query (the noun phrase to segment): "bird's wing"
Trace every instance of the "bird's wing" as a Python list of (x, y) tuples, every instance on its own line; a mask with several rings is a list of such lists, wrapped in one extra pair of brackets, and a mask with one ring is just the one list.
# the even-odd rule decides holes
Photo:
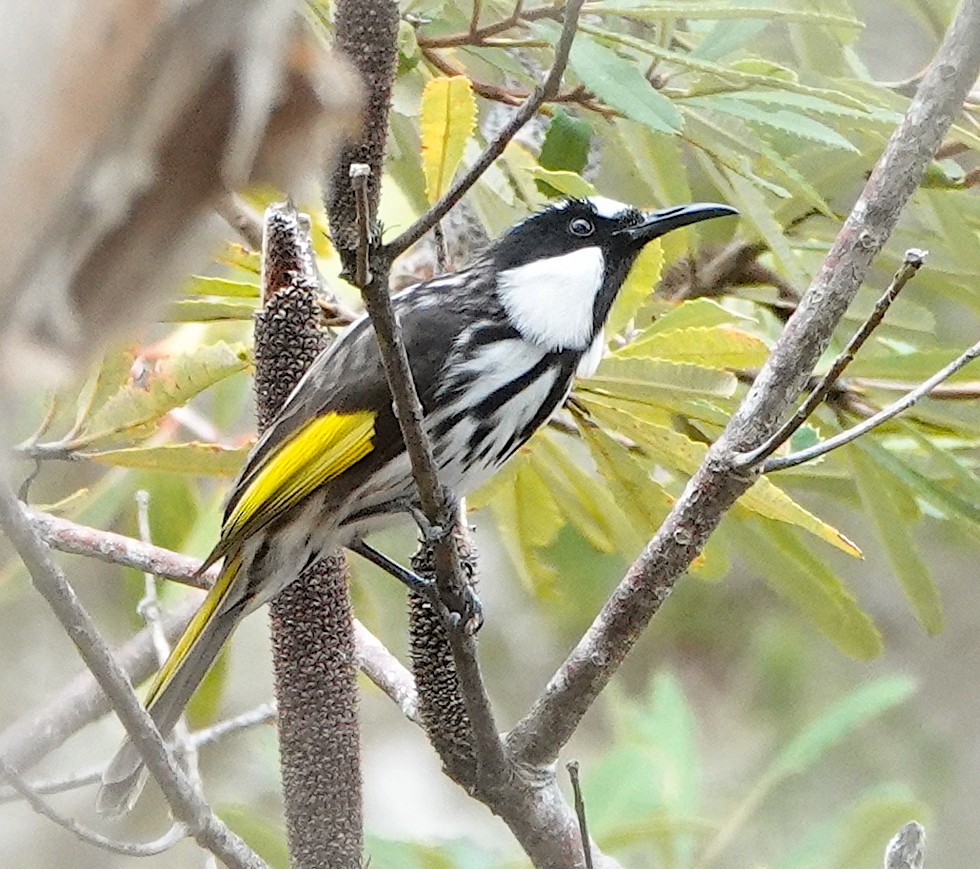
[[(357, 469), (366, 476), (370, 467), (379, 467), (404, 450), (374, 333), (365, 319), (352, 325), (314, 362), (250, 454), (228, 498), (220, 542), (205, 563), (207, 567), (226, 555), (257, 531), (278, 519), (321, 485), (334, 484), (346, 490), (349, 472)], [(440, 383), (440, 373), (463, 322), (459, 315), (443, 311), (423, 310), (412, 304), (410, 291), (395, 298), (404, 338), (412, 350), (409, 360), (425, 411), (430, 410)]]

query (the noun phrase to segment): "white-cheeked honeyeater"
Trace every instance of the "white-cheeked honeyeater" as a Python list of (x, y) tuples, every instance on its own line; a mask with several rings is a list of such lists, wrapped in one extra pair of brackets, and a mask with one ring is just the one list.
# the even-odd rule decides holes
[[(494, 474), (564, 402), (576, 373), (593, 373), (603, 352), (603, 323), (643, 245), (676, 228), (737, 212), (724, 204), (694, 204), (647, 212), (598, 197), (561, 202), (527, 218), (496, 240), (466, 268), (411, 287), (392, 298), (431, 438), (440, 483), (463, 496)], [(342, 546), (360, 547), (363, 535), (403, 515), (417, 494), (370, 320), (362, 316), (316, 359), (247, 459), (227, 502), (221, 536), (204, 567), (221, 562), (219, 578), (149, 689), (147, 707), (162, 734), (168, 734), (234, 628), (244, 616), (266, 602), (318, 557)], [(97, 802), (102, 813), (119, 814), (132, 808), (145, 777), (141, 756), (127, 741), (108, 765)]]

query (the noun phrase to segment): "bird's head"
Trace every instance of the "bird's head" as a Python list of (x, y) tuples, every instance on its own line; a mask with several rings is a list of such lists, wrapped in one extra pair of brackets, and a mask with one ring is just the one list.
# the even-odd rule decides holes
[(563, 201), (531, 216), (510, 230), (494, 243), (488, 252), (497, 278), (497, 294), (514, 327), (527, 338), (555, 350), (586, 350), (602, 328), (617, 294), (642, 248), (649, 242), (677, 228), (708, 219), (737, 214), (734, 208), (718, 204), (698, 203), (648, 212), (602, 197)]

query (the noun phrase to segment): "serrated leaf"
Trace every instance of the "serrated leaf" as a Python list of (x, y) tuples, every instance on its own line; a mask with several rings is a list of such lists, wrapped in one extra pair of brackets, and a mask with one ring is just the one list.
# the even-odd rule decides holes
[(780, 264), (789, 281), (796, 287), (803, 288), (807, 283), (806, 278), (788, 242), (783, 228), (774, 217), (772, 210), (758, 189), (741, 176), (727, 169), (722, 169), (731, 186), (743, 218), (753, 224)]
[(574, 172), (561, 170), (550, 170), (537, 166), (530, 170), (531, 177), (547, 186), (543, 191), (549, 196), (559, 196), (577, 198), (587, 198), (595, 195), (596, 191), (593, 185)]
[[(955, 350), (930, 350), (912, 351), (908, 353), (872, 351), (859, 354), (848, 368), (848, 377), (857, 378), (869, 378), (907, 381), (911, 387), (930, 377), (947, 365), (959, 355)], [(976, 377), (976, 364), (970, 364), (953, 375), (945, 382), (953, 383), (971, 380)]]
[[(690, 476), (697, 470), (707, 453), (707, 447), (670, 428), (649, 423), (623, 407), (612, 408), (598, 403), (590, 403), (586, 394), (584, 403), (600, 422), (621, 432), (650, 451), (654, 458), (666, 467), (675, 468)], [(800, 506), (787, 494), (763, 476), (737, 501), (738, 507), (769, 519), (773, 519), (805, 530), (853, 557), (861, 557), (861, 550), (837, 530)]]
[(659, 317), (640, 334), (645, 337), (651, 337), (657, 333), (689, 328), (721, 326), (741, 322), (756, 322), (750, 318), (730, 310), (712, 299), (700, 298), (685, 301), (676, 305)]
[(853, 595), (829, 568), (824, 560), (817, 557), (805, 547), (791, 529), (779, 523), (751, 521), (729, 523), (726, 532), (738, 541), (740, 554), (755, 564), (760, 575), (772, 590), (795, 606), (835, 645), (846, 654), (860, 660), (868, 660), (878, 655), (882, 647), (881, 635), (871, 618), (861, 609)]
[(859, 153), (859, 149), (842, 135), (830, 127), (812, 118), (796, 112), (785, 109), (767, 110), (742, 99), (740, 93), (717, 94), (711, 97), (697, 97), (686, 100), (687, 104), (736, 116), (756, 126), (769, 127), (783, 133), (831, 147)]
[(801, 528), (829, 543), (836, 548), (856, 558), (863, 558), (861, 550), (850, 540), (838, 530), (809, 512), (766, 478), (761, 478), (738, 500), (738, 505), (759, 515)]
[(671, 20), (676, 19), (699, 20), (761, 19), (827, 26), (839, 26), (863, 29), (864, 24), (855, 17), (812, 10), (794, 8), (785, 4), (727, 4), (703, 2), (693, 3), (652, 3), (648, 0), (608, 0), (604, 2), (588, 3), (585, 8), (585, 13), (608, 14), (641, 20)]
[(466, 144), (475, 129), (476, 117), (476, 104), (470, 81), (465, 76), (437, 77), (428, 82), (423, 93), (421, 105), (420, 130), (423, 170), (427, 196), (431, 205), (439, 200), (450, 187), (464, 153)]
[(635, 316), (640, 307), (652, 293), (661, 279), (664, 263), (664, 254), (660, 240), (655, 240), (644, 247), (634, 263), (613, 305), (608, 318), (606, 327), (608, 336), (618, 335)]
[(250, 321), (259, 308), (259, 299), (231, 301), (219, 299), (179, 299), (173, 302), (161, 318), (162, 322), (178, 323), (193, 322)]
[(233, 374), (245, 370), (250, 363), (249, 353), (245, 345), (230, 345), (224, 342), (204, 346), (191, 353), (174, 356), (161, 361), (150, 376), (145, 386), (130, 384), (117, 391), (97, 412), (88, 419), (79, 435), (72, 443), (73, 448), (80, 449), (92, 447), (102, 441), (125, 434), (145, 434), (152, 430), (164, 414), (173, 408), (181, 406), (205, 389)]
[(899, 507), (899, 502), (912, 500), (908, 491), (896, 485), (890, 475), (871, 459), (878, 451), (871, 451), (857, 441), (849, 452), (859, 492), (866, 512), (872, 517), (893, 569), (918, 619), (931, 635), (942, 631), (943, 621), (941, 596), (927, 565), (920, 555), (912, 539), (911, 530)]
[(735, 377), (729, 372), (698, 365), (669, 362), (639, 358), (621, 358), (611, 355), (602, 361), (595, 375), (580, 381), (580, 388), (589, 391), (600, 391), (610, 395), (630, 397), (642, 400), (649, 397), (652, 389), (659, 388), (691, 395), (729, 397), (734, 394), (737, 384)]
[(605, 485), (609, 488), (631, 523), (637, 530), (639, 543), (645, 542), (661, 523), (673, 506), (674, 500), (661, 486), (653, 480), (648, 470), (622, 445), (601, 429), (581, 424), (579, 428), (583, 439), (589, 447)]
[(532, 441), (535, 468), (549, 487), (561, 509), (568, 519), (597, 550), (611, 552), (624, 543), (629, 535), (624, 536), (627, 523), (622, 510), (608, 490), (597, 485), (594, 477), (582, 469), (580, 465), (550, 432), (544, 431), (536, 435)]
[(612, 49), (593, 39), (579, 35), (573, 43), (568, 64), (580, 80), (598, 99), (630, 118), (645, 125), (653, 130), (664, 133), (677, 133), (683, 128), (683, 117), (670, 100), (654, 88), (635, 64), (622, 58)]
[(632, 341), (618, 350), (614, 355), (621, 358), (640, 358), (695, 364), (716, 368), (734, 369), (758, 367), (768, 357), (769, 349), (762, 340), (732, 326), (720, 325), (669, 330), (658, 330), (650, 334), (642, 332)]
[(557, 106), (546, 131), (539, 156), (539, 162), (542, 168), (553, 171), (562, 170), (581, 174), (587, 165), (592, 133), (592, 126), (588, 121), (574, 117), (561, 108)]
[(122, 467), (141, 468), (186, 474), (233, 477), (240, 471), (251, 447), (229, 448), (216, 444), (191, 442), (187, 443), (105, 450), (85, 453), (85, 457), (106, 464)]
[(136, 345), (131, 345), (124, 348), (111, 349), (104, 354), (96, 372), (89, 379), (79, 396), (77, 404), (76, 428), (80, 427), (90, 415), (99, 409), (111, 396), (124, 387), (129, 380), (137, 351)]
[(522, 580), (535, 592), (540, 593), (551, 587), (557, 578), (557, 570), (544, 560), (539, 550), (552, 542), (565, 521), (551, 494), (530, 461), (522, 467), (509, 488), (500, 492), (490, 505), (501, 533), (500, 538)]
[(915, 692), (915, 682), (908, 676), (891, 676), (858, 688), (848, 696), (832, 705), (821, 717), (806, 727), (778, 754), (765, 775), (767, 781), (773, 786), (791, 776), (800, 774), (811, 768), (829, 751), (860, 727), (907, 700)]

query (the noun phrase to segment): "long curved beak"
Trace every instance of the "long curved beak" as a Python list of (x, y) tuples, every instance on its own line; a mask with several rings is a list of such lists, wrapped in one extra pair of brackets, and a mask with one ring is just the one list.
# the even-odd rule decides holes
[(739, 211), (727, 205), (712, 203), (693, 203), (691, 204), (672, 207), (645, 214), (642, 222), (622, 230), (617, 234), (625, 234), (633, 241), (645, 244), (675, 229), (713, 218), (738, 215)]

